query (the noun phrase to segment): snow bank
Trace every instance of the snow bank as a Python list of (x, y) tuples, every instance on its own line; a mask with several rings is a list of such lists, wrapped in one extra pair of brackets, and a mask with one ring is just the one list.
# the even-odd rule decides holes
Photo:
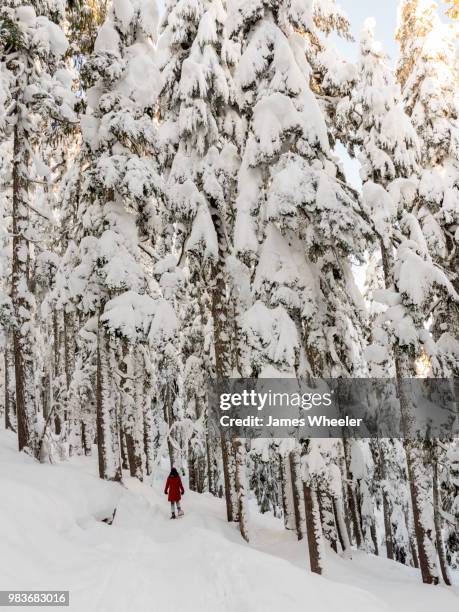
[[(16, 451), (15, 436), (0, 430), (0, 539), (2, 546), (0, 561), (0, 589), (70, 589), (70, 610), (81, 612), (150, 612), (205, 611), (220, 612), (297, 612), (306, 608), (319, 612), (430, 612), (435, 607), (443, 612), (454, 612), (459, 602), (457, 592), (441, 587), (427, 587), (421, 584), (416, 571), (385, 560), (358, 554), (354, 562), (331, 556), (329, 574), (326, 578), (313, 575), (307, 570), (307, 548), (305, 542), (297, 542), (293, 534), (284, 530), (281, 521), (267, 515), (253, 515), (251, 545), (241, 540), (236, 525), (226, 524), (223, 500), (186, 491), (183, 503), (185, 517), (177, 522), (168, 520), (168, 505), (162, 492), (164, 473), (160, 471), (152, 486), (125, 477), (125, 486), (102, 482), (97, 477), (96, 460), (78, 457), (59, 465), (40, 465)], [(112, 527), (100, 520), (110, 515), (115, 505), (117, 509)]]
[(87, 562), (87, 552), (72, 544), (73, 537), (90, 526), (99, 525), (101, 520), (111, 516), (122, 492), (122, 488), (113, 484), (101, 482), (97, 477), (92, 466), (89, 473), (79, 464), (40, 465), (31, 458), (17, 452), (15, 436), (0, 429), (0, 540), (2, 544), (2, 553), (0, 557), (0, 590), (13, 589), (69, 589), (69, 570), (84, 568)]

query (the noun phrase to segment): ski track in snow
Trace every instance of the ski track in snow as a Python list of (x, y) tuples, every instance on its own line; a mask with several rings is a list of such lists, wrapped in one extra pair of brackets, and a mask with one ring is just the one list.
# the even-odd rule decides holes
[[(297, 542), (295, 534), (285, 531), (280, 520), (254, 512), (255, 506), (251, 507), (251, 544), (243, 542), (235, 525), (226, 524), (224, 502), (207, 494), (201, 495), (186, 491), (183, 502), (185, 514), (182, 520), (170, 521), (169, 505), (163, 492), (165, 473), (161, 472), (154, 481), (143, 484), (126, 476), (124, 487), (98, 480), (95, 459), (79, 457), (57, 465), (40, 465), (16, 451), (16, 437), (2, 430), (0, 434), (0, 539), (2, 546), (0, 561), (0, 589), (70, 589), (70, 610), (81, 612), (177, 612), (257, 612), (313, 610), (317, 612), (431, 612), (435, 609), (450, 612), (459, 610), (459, 589), (421, 585), (417, 571), (387, 560), (354, 551), (352, 561), (328, 553), (326, 577), (319, 577), (308, 572), (307, 541)], [(117, 509), (112, 527), (101, 520), (110, 516), (115, 505)]]

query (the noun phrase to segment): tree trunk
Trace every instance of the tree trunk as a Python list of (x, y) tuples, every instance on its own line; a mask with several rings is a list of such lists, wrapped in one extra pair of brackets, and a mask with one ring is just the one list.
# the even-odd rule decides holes
[(208, 433), (206, 433), (206, 450), (207, 470), (207, 474), (208, 490), (212, 495), (216, 495), (214, 480), (213, 464), (212, 455), (212, 451), (210, 437)]
[(363, 536), (359, 513), (358, 509), (358, 505), (355, 488), (355, 484), (353, 480), (353, 476), (350, 469), (350, 456), (349, 441), (344, 437), (343, 444), (346, 472), (346, 480), (348, 504), (351, 518), (352, 530), (357, 548), (361, 550), (363, 542)]
[[(230, 377), (232, 373), (231, 356), (231, 345), (229, 329), (229, 313), (225, 272), (226, 240), (219, 216), (216, 212), (212, 217), (217, 236), (219, 249), (217, 262), (212, 271), (212, 281), (211, 306), (214, 336), (215, 371), (217, 379), (222, 380)], [(223, 433), (220, 437), (222, 453), (224, 483), (227, 511), (227, 518), (229, 522), (237, 520), (237, 512), (234, 508), (239, 505), (236, 499), (235, 470), (231, 464), (232, 454), (229, 448), (229, 444)]]
[(4, 378), (4, 393), (5, 415), (5, 429), (16, 432), (15, 425), (16, 417), (15, 419), (14, 403), (11, 396), (10, 385), (11, 384), (10, 377), (10, 371), (11, 365), (10, 352), (7, 344), (6, 343), (4, 353), (4, 367), (5, 371)]
[(176, 450), (172, 441), (172, 434), (174, 422), (175, 420), (173, 411), (174, 395), (171, 386), (171, 381), (166, 382), (166, 387), (164, 397), (164, 404), (163, 408), (164, 414), (164, 419), (168, 427), (167, 440), (167, 444), (170, 464), (170, 468), (176, 467)]
[(98, 329), (97, 360), (96, 389), (97, 445), (98, 443), (99, 477), (105, 480), (121, 481), (122, 473), (120, 461), (118, 417), (115, 403), (112, 396), (111, 371), (109, 360), (110, 351), (109, 340), (105, 331), (99, 322)]
[(419, 557), (418, 559), (416, 540), (415, 536), (411, 533), (409, 538), (410, 540), (410, 547), (412, 555), (413, 561), (413, 566), (417, 569), (419, 569)]
[(386, 555), (388, 559), (393, 560), (394, 558), (394, 552), (391, 521), (391, 510), (385, 483), (386, 476), (385, 463), (385, 456), (383, 448), (380, 442), (379, 447), (379, 482), (384, 483), (381, 487), (381, 491), (383, 506), (383, 514), (385, 533), (385, 537)]
[(195, 454), (191, 444), (191, 440), (188, 443), (188, 466), (189, 486), (190, 490), (195, 491), (197, 490), (196, 480), (195, 459)]
[(50, 402), (50, 410), (54, 410), (54, 422), (55, 432), (57, 436), (60, 436), (66, 424), (62, 422), (62, 416), (58, 407), (54, 392), (55, 388), (55, 381), (59, 381), (60, 369), (60, 347), (59, 349), (60, 338), (57, 311), (54, 306), (52, 314), (53, 351), (53, 357), (52, 364), (50, 367), (50, 391), (51, 395)]
[(13, 238), (12, 253), (12, 275), (11, 296), (16, 324), (13, 328), (13, 337), (18, 445), (20, 451), (28, 447), (32, 452), (36, 452), (35, 444), (34, 423), (36, 413), (32, 329), (33, 314), (32, 297), (29, 290), (29, 245), (26, 237), (29, 219), (28, 202), (28, 186), (25, 174), (28, 167), (28, 149), (22, 125), (23, 119), (20, 111), (13, 134), (13, 174), (12, 219)]
[(75, 350), (75, 331), (73, 321), (73, 315), (68, 312), (64, 312), (64, 361), (66, 385), (67, 391), (70, 387), (72, 376), (74, 370)]
[(280, 454), (280, 478), (281, 482), (282, 504), (283, 509), (284, 525), (287, 530), (295, 530), (295, 517), (293, 505), (293, 500), (292, 477), (289, 463), (287, 458)]
[(235, 473), (237, 499), (238, 501), (238, 515), (240, 532), (245, 541), (249, 542), (248, 514), (247, 509), (247, 493), (246, 470), (246, 451), (244, 441), (238, 439), (234, 439), (233, 444), (235, 455), (235, 464), (236, 468)]
[(376, 526), (375, 521), (372, 521), (370, 528), (371, 540), (372, 538), (374, 554), (379, 557), (379, 548), (377, 536)]
[(322, 574), (323, 568), (322, 535), (320, 516), (317, 498), (315, 491), (308, 485), (304, 481), (303, 487), (305, 506), (305, 511), (310, 564), (311, 571), (318, 574)]
[(346, 526), (344, 519), (342, 507), (338, 498), (334, 497), (333, 496), (332, 500), (337, 532), (341, 547), (344, 553), (349, 557), (350, 555), (351, 547)]
[(408, 472), (410, 481), (410, 488), (414, 523), (419, 562), (423, 582), (427, 584), (431, 584), (435, 585), (439, 583), (439, 578), (436, 566), (436, 556), (432, 530), (427, 523), (427, 519), (423, 514), (428, 510), (423, 506), (422, 485), (422, 477), (417, 473), (420, 468), (419, 459), (415, 455), (413, 445), (410, 441), (406, 441), (405, 445), (407, 457)]
[(324, 536), (328, 541), (335, 552), (338, 552), (338, 537), (333, 508), (332, 498), (328, 492), (318, 488), (317, 495), (319, 506), (319, 513), (322, 525), (322, 532)]
[(438, 457), (436, 443), (434, 442), (435, 446), (433, 460), (433, 500), (434, 518), (437, 552), (439, 560), (440, 568), (444, 583), (449, 586), (451, 586), (451, 580), (449, 576), (446, 560), (446, 556), (445, 547), (442, 534), (441, 519), (440, 499), (438, 477)]
[(151, 475), (153, 470), (154, 461), (153, 448), (153, 430), (152, 421), (151, 400), (150, 396), (144, 405), (143, 414), (144, 433), (143, 438), (145, 460), (146, 464), (145, 467), (147, 475)]
[(85, 456), (91, 456), (92, 452), (92, 442), (89, 436), (89, 432), (88, 432), (86, 424), (82, 421), (81, 422), (81, 437)]
[(64, 311), (63, 317), (64, 355), (64, 367), (66, 390), (66, 405), (65, 412), (68, 423), (69, 455), (72, 456), (77, 451), (78, 453), (78, 447), (81, 443), (80, 437), (81, 431), (79, 424), (79, 415), (75, 414), (71, 408), (70, 397), (70, 387), (73, 374), (75, 367), (75, 332), (72, 313)]
[(127, 340), (123, 340), (122, 345), (122, 355), (119, 366), (119, 370), (121, 374), (121, 425), (126, 446), (126, 453), (130, 476), (138, 478), (141, 482), (143, 479), (143, 463), (142, 459), (143, 431), (141, 437), (138, 428), (139, 424), (143, 423), (143, 416), (141, 404), (141, 390), (138, 388), (141, 378), (139, 373), (135, 381), (135, 372), (139, 372), (139, 368), (136, 367), (135, 362), (136, 357), (135, 348), (130, 347)]
[(222, 458), (224, 482), (227, 517), (228, 522), (238, 521), (238, 512), (236, 491), (235, 482), (235, 466), (234, 457), (232, 451), (232, 446), (226, 438), (223, 432), (220, 435), (221, 446), (222, 450)]
[(127, 449), (127, 445), (123, 427), (121, 423), (119, 426), (120, 446), (121, 460), (122, 470), (129, 470), (129, 465)]
[(205, 457), (200, 453), (198, 457), (197, 464), (197, 472), (196, 485), (198, 493), (203, 493), (205, 489), (205, 475), (206, 471), (205, 462)]
[(143, 474), (141, 457), (139, 455), (137, 451), (138, 450), (133, 431), (134, 427), (132, 422), (128, 422), (130, 423), (124, 425), (124, 434), (126, 442), (126, 446), (129, 468), (131, 477), (134, 477), (143, 482)]
[(298, 449), (295, 449), (289, 454), (289, 458), (293, 499), (293, 504), (296, 529), (298, 540), (302, 540), (306, 530), (306, 523), (304, 511), (303, 489), (300, 471), (300, 457)]

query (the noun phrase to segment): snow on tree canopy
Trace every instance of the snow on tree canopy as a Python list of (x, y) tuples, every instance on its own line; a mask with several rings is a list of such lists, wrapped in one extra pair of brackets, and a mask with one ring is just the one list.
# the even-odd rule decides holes
[(187, 250), (202, 252), (205, 259), (211, 259), (216, 260), (218, 256), (218, 240), (207, 205), (200, 205), (193, 221), (191, 233), (187, 241)]
[(455, 301), (459, 301), (459, 297), (451, 283), (441, 269), (434, 264), (428, 259), (422, 257), (418, 252), (417, 244), (412, 241), (406, 240), (400, 245), (397, 255), (397, 262), (395, 271), (397, 283), (400, 291), (408, 296), (411, 303), (418, 306), (426, 305), (431, 299), (432, 290), (437, 287), (447, 292)]
[(269, 359), (276, 364), (285, 364), (290, 367), (293, 367), (295, 363), (295, 353), (299, 346), (299, 340), (296, 328), (294, 324), (283, 307), (279, 306), (274, 309), (268, 309), (262, 302), (258, 301), (242, 316), (242, 327), (245, 334), (250, 345), (266, 354)]
[(171, 305), (165, 299), (153, 299), (147, 295), (140, 295), (136, 292), (128, 291), (106, 303), (101, 320), (111, 332), (121, 335), (133, 343), (148, 341), (154, 347), (167, 343), (174, 337), (178, 324), (176, 315)]

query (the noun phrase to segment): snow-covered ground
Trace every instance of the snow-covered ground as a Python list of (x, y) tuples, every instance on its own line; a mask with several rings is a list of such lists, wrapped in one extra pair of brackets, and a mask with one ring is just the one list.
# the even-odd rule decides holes
[[(81, 612), (195, 612), (292, 612), (310, 610), (317, 612), (456, 612), (459, 608), (459, 588), (422, 586), (416, 571), (386, 560), (357, 553), (349, 560), (329, 554), (327, 576), (319, 577), (308, 572), (307, 546), (283, 529), (280, 521), (268, 516), (252, 515), (252, 541), (249, 546), (241, 539), (236, 527), (226, 524), (224, 502), (209, 496), (186, 492), (183, 504), (186, 514), (182, 520), (170, 521), (168, 505), (162, 491), (162, 474), (150, 485), (127, 478), (125, 487), (99, 481), (94, 460), (79, 457), (58, 465), (40, 465), (17, 451), (15, 436), (0, 430), (0, 589), (70, 590), (70, 610)], [(111, 515), (116, 506), (115, 519), (111, 527), (101, 520)]]

